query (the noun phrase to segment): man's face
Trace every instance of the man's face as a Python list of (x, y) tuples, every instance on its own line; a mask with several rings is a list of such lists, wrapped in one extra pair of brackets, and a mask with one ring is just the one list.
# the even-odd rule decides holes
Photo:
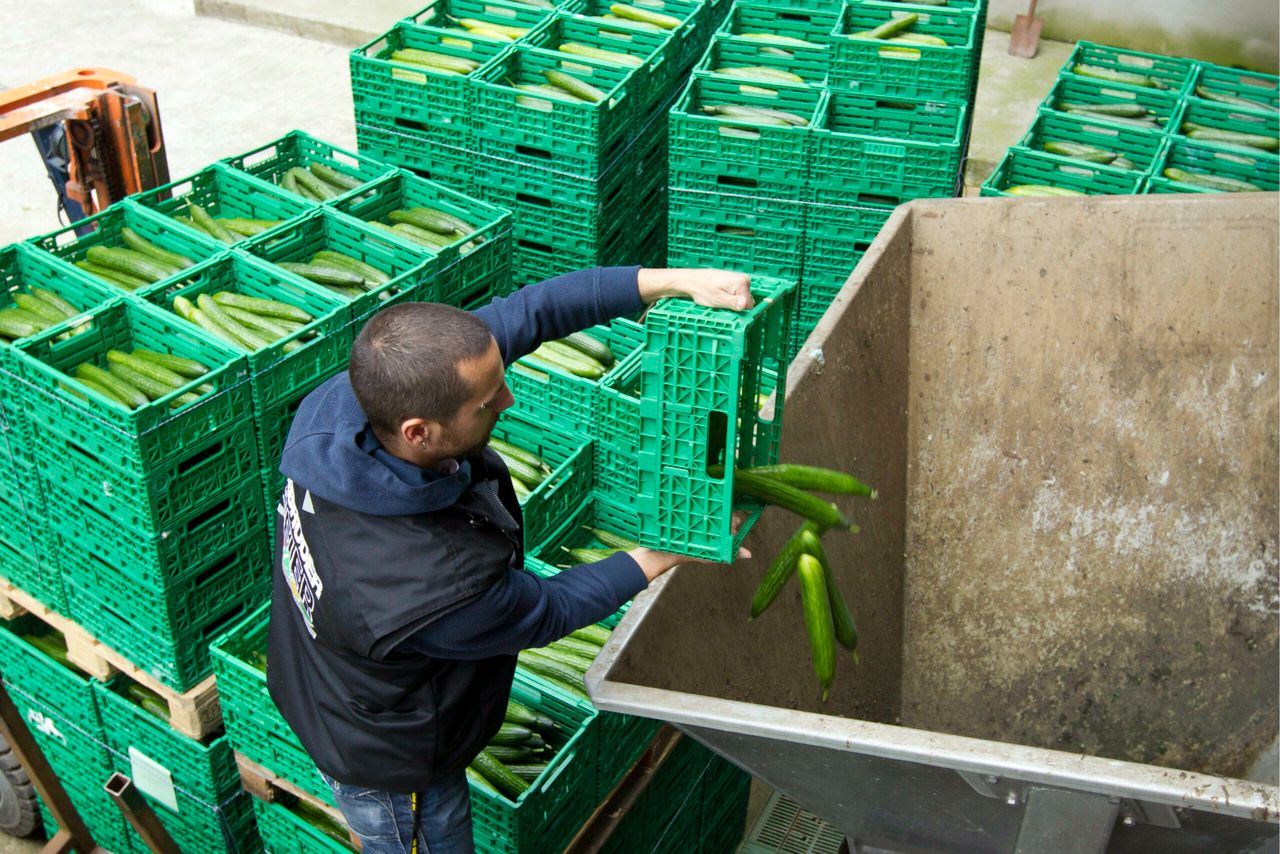
[(447, 456), (460, 459), (479, 453), (488, 444), (492, 431), (501, 412), (513, 404), (514, 398), (505, 381), (504, 367), (496, 341), (491, 341), (489, 352), (477, 359), (459, 363), (459, 373), (472, 390), (472, 394), (451, 421), (443, 425), (442, 452)]

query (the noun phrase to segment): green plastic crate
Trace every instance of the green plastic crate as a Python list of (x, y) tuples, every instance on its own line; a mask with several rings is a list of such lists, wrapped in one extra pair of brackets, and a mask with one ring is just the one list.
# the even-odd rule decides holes
[[(64, 778), (63, 784), (67, 794), (94, 838), (95, 843), (103, 849), (114, 854), (145, 854), (146, 850), (135, 842), (137, 838), (117, 806), (112, 802), (100, 783), (81, 788), (67, 784)], [(52, 839), (59, 827), (42, 799), (39, 803), (40, 814), (47, 838)]]
[[(176, 220), (178, 216), (190, 218), (188, 201), (203, 207), (214, 218), (242, 218), (287, 221), (306, 214), (314, 208), (314, 203), (287, 192), (277, 186), (256, 179), (220, 163), (216, 163), (187, 178), (135, 194), (129, 198), (137, 204), (174, 219), (179, 228), (189, 229), (202, 238), (211, 239), (205, 232)], [(244, 238), (238, 237), (233, 243), (241, 243)]]
[[(1273, 113), (1280, 109), (1280, 77), (1207, 63), (1200, 63), (1189, 94), (1207, 100), (1205, 93), (1256, 102), (1260, 111)], [(1248, 109), (1252, 107), (1237, 105)]]
[(606, 854), (630, 854), (638, 851), (688, 854), (702, 851), (702, 799), (708, 767), (715, 756), (688, 736), (683, 736), (654, 774), (648, 786), (631, 807), (602, 850)]
[(1189, 193), (1217, 191), (1170, 179), (1162, 174), (1167, 167), (1250, 182), (1265, 192), (1280, 190), (1280, 157), (1263, 152), (1247, 153), (1240, 149), (1198, 144), (1194, 141), (1175, 138), (1170, 141), (1152, 170), (1147, 193)]
[(333, 805), (332, 793), (270, 697), (266, 684), (266, 673), (255, 665), (259, 654), (265, 656), (270, 605), (266, 603), (255, 608), (213, 641), (210, 648), (223, 716), (228, 735), (234, 748), (256, 764), (292, 782), (325, 803)]
[[(711, 309), (682, 300), (666, 300), (651, 308), (646, 319), (646, 341), (642, 363), (640, 490), (637, 499), (642, 543), (660, 549), (722, 562), (732, 561), (741, 542), (759, 514), (758, 506), (737, 505), (732, 492), (734, 467), (776, 463), (784, 408), (785, 355), (793, 312), (795, 281), (755, 276), (752, 283), (757, 305), (746, 312)], [(758, 396), (777, 388), (774, 420), (766, 421), (758, 410)], [(732, 533), (732, 514), (737, 507), (753, 511), (736, 534)], [(723, 466), (720, 474), (711, 474), (712, 466)]]
[(584, 435), (566, 432), (508, 410), (494, 427), (493, 436), (532, 453), (541, 459), (551, 470), (540, 484), (520, 502), (523, 516), (524, 536), (527, 542), (538, 542), (553, 531), (579, 506), (591, 489), (592, 471), (592, 445)]
[(192, 567), (183, 567), (183, 574), (156, 586), (135, 580), (128, 565), (120, 566), (104, 561), (92, 543), (81, 543), (78, 550), (69, 542), (60, 551), (66, 587), (71, 591), (69, 599), (71, 617), (86, 626), (104, 625), (95, 615), (105, 598), (116, 612), (129, 615), (130, 635), (123, 641), (104, 631), (96, 632), (97, 639), (112, 648), (127, 645), (136, 634), (166, 638), (179, 639), (198, 633), (207, 622), (221, 614), (227, 603), (243, 599), (247, 596), (261, 597), (266, 589), (271, 565), (268, 544), (260, 527), (240, 541), (227, 543)]
[[(474, 297), (476, 286), (504, 276), (509, 279), (511, 266), (511, 214), (507, 210), (460, 193), (444, 185), (426, 180), (404, 170), (399, 171), (373, 184), (365, 194), (337, 204), (335, 209), (361, 220), (391, 224), (387, 217), (390, 212), (399, 209), (425, 206), (453, 215), (471, 224), (475, 231), (436, 252), (438, 269), (435, 276), (434, 293), (428, 298), (458, 307)], [(406, 238), (402, 241), (418, 251), (422, 246)]]
[[(772, 52), (779, 49), (765, 41), (739, 38), (718, 34), (713, 37), (696, 70), (704, 73), (735, 80), (745, 80), (737, 75), (716, 73), (719, 68), (762, 67), (797, 75), (802, 81), (762, 81), (755, 84), (764, 88), (783, 87), (795, 85), (821, 87), (825, 84), (828, 64), (826, 51), (816, 51), (817, 57), (806, 49), (787, 50), (788, 56), (782, 56)], [(761, 51), (765, 47), (770, 47), (771, 51)]]
[[(870, 209), (814, 205), (809, 209), (806, 224), (804, 268), (801, 283), (831, 290), (841, 287), (878, 232), (878, 225), (886, 221), (890, 212), (882, 209)], [(803, 286), (796, 300), (798, 309), (808, 303)]]
[[(437, 0), (404, 20), (419, 26), (445, 29), (458, 27), (454, 20), (467, 18), (512, 27), (522, 27), (531, 31), (553, 14), (555, 10), (502, 0)], [(466, 34), (454, 33), (460, 38), (466, 38)]]
[(821, 69), (824, 79), (829, 69), (831, 35), (839, 17), (840, 4), (831, 4), (829, 8), (800, 8), (796, 4), (778, 5), (757, 3), (735, 2), (718, 29), (718, 34), (751, 44), (762, 46), (768, 45), (767, 41), (751, 39), (741, 40), (743, 34), (771, 34), (812, 42), (812, 47), (783, 44), (771, 46), (792, 53), (795, 62)]
[[(681, 20), (681, 24), (674, 29), (666, 31), (669, 41), (668, 55), (673, 67), (675, 78), (683, 76), (694, 65), (705, 49), (712, 33), (714, 23), (711, 17), (711, 4), (697, 0), (645, 0), (634, 4), (649, 10), (672, 16)], [(581, 0), (575, 13), (583, 17), (594, 18), (611, 14), (609, 7), (614, 0)], [(609, 26), (625, 26), (624, 22), (608, 21)], [(634, 28), (646, 32), (642, 24)]]
[(389, 281), (351, 298), (310, 282), (296, 274), (285, 271), (284, 278), (347, 302), (352, 320), (358, 321), (383, 308), (405, 301), (434, 301), (440, 298), (437, 279), (441, 263), (439, 256), (424, 247), (412, 247), (397, 239), (389, 237), (363, 222), (330, 208), (324, 208), (286, 227), (256, 237), (243, 244), (244, 251), (269, 262), (307, 263), (320, 250), (335, 251), (376, 268), (389, 276)]
[(269, 803), (254, 798), (253, 806), (259, 832), (266, 851), (272, 854), (344, 854), (357, 850), (348, 842), (344, 844), (328, 836), (288, 808), (283, 801)]
[(807, 205), (791, 200), (776, 201), (733, 194), (700, 192), (674, 187), (669, 192), (668, 241), (668, 264), (684, 267), (727, 267), (754, 275), (777, 276), (798, 278), (801, 272), (805, 213)]
[(1085, 64), (1119, 72), (1143, 75), (1157, 82), (1160, 86), (1139, 88), (1156, 88), (1180, 96), (1187, 93), (1191, 89), (1197, 64), (1192, 60), (1172, 57), (1113, 47), (1081, 40), (1063, 65), (1063, 73), (1074, 73), (1073, 68), (1078, 64)]
[[(1177, 95), (1166, 91), (1121, 86), (1093, 78), (1064, 73), (1060, 75), (1043, 102), (1040, 108), (1064, 112), (1063, 105), (1068, 104), (1090, 105), (1113, 104), (1139, 105), (1147, 110), (1149, 115), (1162, 125), (1161, 129), (1168, 132), (1168, 124), (1179, 110), (1181, 101)], [(1135, 127), (1131, 123), (1102, 116), (1086, 116), (1092, 122), (1109, 122), (1118, 126)]]
[[(746, 182), (753, 182), (760, 190), (786, 188), (794, 194), (783, 198), (801, 198), (808, 183), (808, 155), (812, 132), (826, 96), (821, 90), (797, 87), (760, 90), (749, 83), (697, 72), (669, 117), (670, 158), (673, 186), (681, 186), (684, 174), (709, 176), (725, 193)], [(807, 126), (767, 126), (704, 114), (703, 106), (716, 104), (751, 106), (788, 111), (807, 120)]]
[[(635, 77), (632, 69), (599, 63), (555, 51), (518, 45), (473, 75), (472, 81), (476, 88), (474, 120), (475, 134), (493, 137), (532, 152), (549, 162), (547, 166), (587, 175), (613, 160), (637, 128), (639, 101), (632, 89)], [(517, 84), (546, 84), (545, 71), (561, 71), (606, 93), (604, 100), (592, 103), (554, 99), (516, 89)]]
[(638, 493), (640, 485), (638, 466), (641, 388), (640, 360), (643, 353), (639, 349), (625, 359), (623, 363), (600, 384), (596, 406), (595, 484), (598, 492), (618, 502), (629, 502)]
[(589, 328), (587, 333), (609, 345), (615, 354), (615, 366), (600, 381), (594, 381), (554, 369), (517, 360), (507, 370), (507, 380), (520, 410), (534, 420), (573, 433), (592, 435), (596, 397), (599, 386), (611, 376), (625, 356), (640, 347), (644, 339), (642, 326), (624, 319), (618, 319), (609, 324)]
[(854, 205), (867, 201), (868, 196), (904, 201), (924, 197), (948, 197), (956, 194), (963, 134), (967, 125), (967, 107), (961, 102), (926, 101), (833, 91), (812, 137), (810, 173), (814, 184)]
[[(27, 243), (69, 264), (85, 260), (89, 248), (97, 246), (116, 248), (124, 248), (122, 229), (128, 227), (144, 238), (162, 249), (182, 255), (198, 262), (220, 255), (225, 251), (224, 245), (217, 243), (211, 238), (197, 234), (164, 216), (134, 203), (126, 199), (91, 217), (81, 220), (70, 226), (30, 239)], [(86, 273), (95, 283), (120, 291), (117, 286)], [(93, 230), (82, 236), (75, 231), (86, 226), (92, 226)], [(169, 281), (180, 273), (158, 281)]]
[(1144, 180), (1143, 173), (1135, 173), (1089, 164), (1015, 146), (1009, 150), (982, 187), (981, 196), (1008, 196), (1006, 189), (1011, 186), (1026, 184), (1048, 185), (1077, 191), (1089, 195), (1126, 195), (1138, 193)]
[(503, 43), (485, 38), (469, 38), (464, 34), (400, 21), (383, 34), (352, 51), (350, 55), (350, 70), (353, 99), (358, 108), (417, 121), (465, 125), (471, 109), (472, 90), (468, 83), (470, 75), (438, 71), (416, 64), (392, 60), (393, 52), (405, 49), (421, 50), (450, 56), (482, 65), (504, 50)]
[[(75, 268), (70, 269), (53, 261), (47, 254), (27, 245), (13, 244), (0, 250), (0, 310), (13, 307), (15, 293), (30, 293), (32, 288), (42, 288), (50, 291), (68, 302), (78, 311), (91, 311), (120, 296), (121, 291)], [(10, 346), (7, 341), (0, 341), (0, 369), (6, 364)]]
[(470, 128), (437, 125), (391, 116), (358, 108), (355, 115), (357, 143), (361, 152), (399, 167), (412, 170), (418, 175), (444, 184), (460, 192), (474, 192), (475, 179), (472, 173), (471, 150), (476, 146)]
[(896, 4), (846, 3), (833, 31), (829, 85), (832, 89), (940, 100), (968, 100), (973, 94), (977, 71), (974, 55), (978, 19), (973, 12), (940, 7), (912, 10), (919, 18), (909, 32), (937, 37), (946, 42), (946, 46), (894, 43), (876, 39), (852, 37), (853, 33), (870, 30), (907, 13)]
[(201, 571), (211, 557), (229, 543), (239, 541), (262, 528), (263, 510), (259, 503), (260, 487), (251, 476), (207, 496), (159, 533), (130, 528), (82, 497), (65, 491), (54, 484), (47, 484), (48, 501), (64, 510), (61, 514), (48, 516), (48, 529), (51, 535), (50, 550), (57, 566), (81, 559), (80, 550), (91, 547), (97, 560), (121, 569), (127, 568), (130, 577), (137, 583), (157, 587)]
[[(221, 161), (231, 167), (248, 173), (259, 179), (278, 186), (287, 170), (296, 167), (307, 168), (314, 162), (335, 170), (354, 180), (366, 183), (387, 174), (392, 167), (371, 157), (358, 155), (313, 137), (299, 130), (295, 130), (277, 139), (242, 154), (226, 158)], [(358, 187), (336, 197), (339, 199), (358, 194), (362, 189)]]
[(1069, 142), (1089, 145), (1124, 156), (1135, 164), (1138, 171), (1149, 172), (1164, 148), (1164, 135), (1158, 131), (1146, 130), (1050, 110), (1041, 110), (1020, 144), (1027, 149), (1042, 151), (1047, 142)]
[[(2, 652), (4, 684), (20, 690), (45, 707), (58, 710), (59, 714), (89, 733), (101, 724), (93, 689), (94, 679), (74, 668), (65, 666), (47, 655), (22, 636), (29, 634), (58, 637), (60, 633), (32, 616), (24, 615), (0, 624), (0, 648)], [(47, 729), (38, 726), (38, 721), (27, 718), (38, 740), (52, 735)]]
[(522, 40), (524, 44), (550, 51), (559, 51), (562, 44), (573, 43), (630, 55), (642, 61), (632, 75), (632, 86), (641, 110), (646, 110), (668, 97), (678, 71), (676, 63), (671, 57), (673, 36), (667, 32), (653, 32), (637, 29), (622, 22), (590, 21), (575, 13), (562, 10), (549, 18)]
[(1267, 154), (1272, 157), (1278, 157), (1276, 150), (1266, 151), (1252, 147), (1188, 137), (1185, 124), (1189, 123), (1214, 129), (1259, 135), (1273, 139), (1280, 138), (1280, 112), (1262, 112), (1195, 98), (1187, 98), (1182, 110), (1174, 120), (1170, 133), (1177, 138), (1191, 139), (1198, 144), (1207, 145), (1244, 153)]
[[(553, 571), (557, 571), (575, 563), (563, 549), (570, 548), (596, 548), (604, 545), (595, 538), (589, 529), (597, 527), (633, 540), (639, 537), (639, 519), (630, 499), (624, 500), (595, 489), (548, 537), (539, 543), (526, 542), (526, 554)], [(627, 605), (616, 614), (601, 623), (610, 628), (614, 627)]]
[(516, 286), (543, 281), (564, 274), (592, 267), (628, 265), (633, 260), (631, 251), (633, 222), (632, 217), (619, 217), (597, 238), (570, 238), (564, 230), (546, 226), (525, 229), (516, 223), (513, 253), (513, 278)]
[(286, 480), (279, 470), (285, 443), (295, 415), (305, 397), (334, 375), (346, 369), (346, 364), (333, 363), (327, 372), (317, 376), (308, 382), (294, 388), (290, 394), (267, 405), (255, 408), (254, 419), (264, 480), (264, 494), (268, 523), (274, 524), (276, 517), (275, 508)]
[[(46, 549), (35, 549), (30, 541), (16, 542), (5, 537), (0, 537), (0, 579), (8, 582), (32, 596), (57, 613), (66, 613), (67, 607), (60, 568), (48, 559)], [(0, 503), (0, 512), (21, 512), (16, 509)], [(27, 522), (24, 517), (18, 516), (18, 521)]]

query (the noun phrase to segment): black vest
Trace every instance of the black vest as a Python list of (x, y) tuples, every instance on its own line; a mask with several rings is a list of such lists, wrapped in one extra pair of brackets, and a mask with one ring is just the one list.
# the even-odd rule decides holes
[(523, 559), (520, 509), (504, 465), (492, 450), (471, 460), (473, 482), (456, 504), (438, 511), (409, 516), (371, 516), (321, 499), (289, 481), (280, 503), (275, 545), (267, 679), (270, 695), (319, 769), (346, 784), (404, 793), (422, 790), (441, 774), (463, 769), (496, 733), (503, 720), (517, 657), (501, 656), (471, 661), (437, 659), (396, 648), (401, 640), (479, 595)]

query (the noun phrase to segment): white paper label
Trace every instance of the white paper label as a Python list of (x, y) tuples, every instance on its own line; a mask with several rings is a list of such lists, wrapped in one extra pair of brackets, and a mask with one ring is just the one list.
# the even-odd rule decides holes
[(140, 792), (178, 813), (176, 793), (171, 774), (168, 769), (131, 746), (129, 750), (132, 782)]

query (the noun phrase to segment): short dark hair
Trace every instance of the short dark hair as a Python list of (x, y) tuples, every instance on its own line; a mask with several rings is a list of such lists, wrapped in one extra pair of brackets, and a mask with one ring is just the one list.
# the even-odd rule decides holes
[(472, 391), (459, 374), (458, 363), (483, 357), (493, 340), (486, 324), (473, 314), (444, 304), (406, 302), (378, 312), (365, 325), (355, 340), (349, 363), (349, 376), (355, 395), (376, 435), (384, 441), (396, 435), (403, 421), (414, 417), (443, 422), (453, 419)]

